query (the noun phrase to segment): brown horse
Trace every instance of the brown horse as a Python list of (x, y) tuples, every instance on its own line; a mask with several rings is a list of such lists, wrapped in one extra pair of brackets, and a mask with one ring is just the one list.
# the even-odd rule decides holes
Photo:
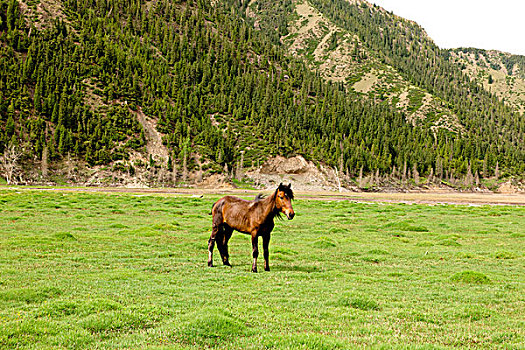
[(291, 184), (287, 185), (280, 184), (273, 194), (265, 198), (260, 194), (252, 201), (245, 200), (232, 196), (226, 196), (222, 198), (213, 205), (212, 210), (213, 220), (211, 237), (208, 242), (209, 257), (208, 260), (208, 266), (213, 267), (213, 250), (216, 243), (224, 265), (231, 266), (229, 262), (228, 246), (228, 242), (234, 230), (251, 235), (253, 254), (253, 259), (252, 272), (257, 272), (258, 242), (258, 238), (262, 237), (263, 241), (264, 265), (265, 270), (269, 272), (269, 244), (271, 232), (274, 227), (274, 217), (280, 217), (280, 213), (284, 213), (290, 221), (295, 215), (291, 202), (294, 197), (293, 193), (291, 189)]

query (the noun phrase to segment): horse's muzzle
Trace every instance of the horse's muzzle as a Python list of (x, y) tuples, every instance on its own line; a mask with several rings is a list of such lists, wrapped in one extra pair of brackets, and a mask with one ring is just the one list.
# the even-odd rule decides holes
[(295, 214), (294, 212), (289, 212), (291, 213), (286, 213), (286, 215), (288, 219), (288, 220), (292, 220), (294, 218)]

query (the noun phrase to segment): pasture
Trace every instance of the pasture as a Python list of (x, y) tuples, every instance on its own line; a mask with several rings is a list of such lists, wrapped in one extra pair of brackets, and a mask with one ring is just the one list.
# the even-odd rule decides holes
[[(234, 267), (207, 268), (207, 243), (211, 230), (210, 207), (219, 195), (207, 195), (202, 198), (181, 195), (74, 193), (0, 189), (0, 348), (67, 348), (242, 349), (463, 348), (523, 348), (525, 343), (525, 207), (495, 206), (382, 204), (296, 199), (294, 203), (295, 220), (277, 220), (270, 245), (270, 272), (251, 273), (251, 246), (249, 236), (235, 232), (230, 242), (230, 261)], [(217, 250), (214, 263), (221, 263)]]

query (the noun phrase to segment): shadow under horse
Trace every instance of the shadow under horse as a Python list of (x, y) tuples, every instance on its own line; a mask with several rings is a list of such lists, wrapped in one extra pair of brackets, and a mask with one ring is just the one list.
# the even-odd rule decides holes
[(217, 201), (212, 208), (213, 219), (211, 236), (208, 242), (209, 257), (208, 260), (208, 266), (213, 267), (213, 250), (216, 243), (224, 265), (231, 266), (229, 262), (228, 246), (228, 242), (234, 230), (251, 235), (253, 254), (252, 272), (257, 272), (258, 244), (258, 238), (262, 237), (263, 243), (264, 265), (265, 271), (269, 271), (269, 245), (271, 233), (274, 227), (274, 218), (282, 213), (290, 220), (295, 216), (291, 201), (294, 197), (291, 185), (284, 185), (281, 183), (272, 195), (265, 197), (261, 195), (257, 195), (254, 200), (250, 201), (233, 196), (226, 196)]

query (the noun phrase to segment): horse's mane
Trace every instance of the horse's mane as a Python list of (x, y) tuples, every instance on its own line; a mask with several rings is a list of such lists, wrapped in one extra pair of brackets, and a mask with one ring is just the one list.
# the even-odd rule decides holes
[(283, 191), (286, 195), (288, 197), (291, 199), (294, 199), (294, 195), (292, 190), (291, 188), (291, 184), (287, 185), (283, 185), (282, 182), (276, 190), (276, 192), (279, 190)]
[(256, 195), (254, 199), (254, 202), (257, 202), (265, 198), (266, 196), (261, 193), (260, 193)]

